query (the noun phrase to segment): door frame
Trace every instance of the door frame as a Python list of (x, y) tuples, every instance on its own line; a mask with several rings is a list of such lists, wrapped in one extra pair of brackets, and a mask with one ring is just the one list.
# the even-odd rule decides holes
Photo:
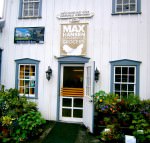
[[(69, 122), (67, 121), (72, 122), (83, 122), (83, 117), (81, 118), (77, 118), (73, 117), (75, 118), (71, 117), (62, 117), (62, 113), (61, 115), (62, 111), (62, 108), (65, 108), (65, 107), (62, 106), (62, 102), (63, 98), (70, 98), (72, 101), (72, 106), (73, 106), (73, 102), (75, 98), (82, 98), (83, 101), (84, 97), (76, 97), (68, 96), (70, 97), (66, 96), (67, 97), (63, 96), (59, 96), (60, 103), (59, 108), (60, 106), (59, 113), (59, 120), (65, 121)], [(60, 77), (61, 81), (60, 82), (60, 92), (61, 94), (61, 90), (63, 82), (64, 68), (65, 67), (82, 67), (83, 69), (84, 70), (84, 64), (61, 64)], [(82, 109), (83, 112), (83, 107), (81, 108), (80, 106), (79, 108), (77, 107), (68, 107), (68, 109), (73, 109), (71, 110), (76, 109), (80, 109), (78, 108)], [(84, 77), (84, 71), (83, 72), (83, 79)], [(84, 87), (84, 82), (83, 85)], [(66, 108), (67, 109), (67, 106)]]
[(56, 120), (59, 121), (60, 107), (60, 89), (61, 75), (61, 66), (63, 63), (64, 65), (67, 64), (65, 65), (70, 64), (74, 65), (72, 64), (76, 65), (79, 64), (83, 64), (83, 67), (85, 63), (88, 63), (90, 58), (86, 57), (78, 56), (66, 56), (64, 57), (59, 57), (58, 60), (58, 76), (57, 91), (57, 109), (56, 116)]

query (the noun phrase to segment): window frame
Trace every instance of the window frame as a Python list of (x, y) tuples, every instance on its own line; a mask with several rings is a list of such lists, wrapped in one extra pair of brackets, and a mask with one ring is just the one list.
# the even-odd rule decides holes
[(112, 15), (118, 15), (122, 14), (120, 15), (133, 14), (141, 14), (141, 0), (136, 0), (136, 4), (135, 11), (131, 12), (133, 11), (126, 11), (128, 12), (121, 11), (123, 12), (118, 12), (116, 11), (117, 7), (116, 8), (117, 2), (117, 0), (112, 0)]
[[(38, 84), (39, 70), (39, 63), (40, 61), (32, 59), (27, 58), (25, 59), (21, 59), (15, 60), (16, 64), (16, 69), (15, 84), (15, 88), (19, 90), (18, 87), (19, 89), (19, 79), (20, 69), (20, 65), (35, 65), (35, 83), (36, 81), (35, 86), (35, 96), (34, 97), (26, 96), (27, 98), (36, 99), (38, 98)], [(23, 96), (21, 94), (18, 95)]]
[[(134, 92), (135, 90), (135, 95), (139, 95), (139, 84), (140, 80), (139, 82), (140, 78), (140, 66), (141, 62), (140, 61), (136, 61), (127, 59), (123, 59), (123, 60), (110, 61), (111, 67), (111, 75), (110, 88), (110, 92), (113, 93), (114, 93), (114, 89), (115, 81), (114, 83), (115, 79), (115, 67), (135, 67), (135, 80), (134, 78), (135, 82), (135, 87)], [(127, 82), (126, 83), (127, 85)]]
[[(36, 85), (35, 87), (36, 83), (36, 66), (35, 64), (19, 64), (18, 79), (18, 86), (19, 92), (21, 87), (24, 91), (25, 92), (27, 92), (24, 90), (28, 89), (29, 94), (28, 92), (28, 94), (26, 93), (20, 93), (21, 96), (25, 95), (27, 97), (35, 97), (35, 91)], [(31, 74), (31, 67), (34, 67), (34, 71), (35, 69), (34, 73), (33, 71), (32, 74), (34, 74), (34, 79), (32, 79), (31, 80), (31, 76), (33, 78), (33, 75), (32, 76), (29, 74)], [(34, 94), (30, 94), (30, 89), (34, 89)], [(29, 67), (29, 72), (26, 71), (26, 67)], [(21, 81), (23, 82), (23, 85), (20, 85)], [(31, 83), (33, 83), (34, 81), (34, 86), (32, 85), (31, 87)], [(21, 66), (23, 66), (23, 70), (21, 70)], [(27, 89), (26, 87), (26, 82), (27, 83)], [(21, 74), (22, 72), (23, 74), (23, 75)], [(26, 75), (27, 74), (29, 75)]]
[[(114, 74), (113, 89), (113, 93), (114, 93), (118, 92), (120, 96), (122, 92), (127, 93), (127, 98), (129, 94), (130, 96), (130, 92), (131, 93), (135, 94), (136, 84), (137, 83), (136, 76), (136, 66), (126, 66), (122, 65), (124, 66), (120, 65), (122, 66), (114, 66)], [(129, 78), (131, 75), (134, 76), (134, 82), (129, 82)], [(116, 68), (120, 68), (121, 69), (121, 73), (120, 74), (116, 74)], [(134, 74), (130, 74), (129, 72), (129, 68), (130, 69), (133, 68), (134, 68)], [(129, 85), (133, 85), (134, 86), (134, 90), (130, 91), (129, 90)], [(118, 91), (115, 89), (115, 85), (117, 84), (120, 85), (120, 88)], [(122, 71), (123, 73), (123, 68), (127, 68), (128, 72), (127, 70), (127, 74), (123, 74)], [(116, 81), (116, 76), (120, 76), (121, 81)], [(126, 90), (124, 91), (120, 89), (122, 88), (124, 86), (122, 85), (126, 85)], [(121, 77), (125, 76), (127, 79), (127, 81), (123, 81), (123, 78)]]
[[(39, 0), (39, 7), (38, 12), (38, 16), (25, 16), (23, 15), (24, 11), (24, 6), (23, 1), (25, 0), (20, 0), (19, 9), (19, 17), (17, 18), (22, 19), (28, 19), (41, 18), (42, 16), (42, 0)], [(33, 1), (34, 3), (34, 0)]]

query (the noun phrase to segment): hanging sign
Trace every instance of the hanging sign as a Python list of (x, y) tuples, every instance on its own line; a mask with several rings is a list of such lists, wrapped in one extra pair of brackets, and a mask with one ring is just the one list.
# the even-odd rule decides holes
[(62, 24), (61, 27), (61, 38), (60, 51), (61, 55), (85, 55), (86, 53), (86, 49), (87, 33), (87, 24), (83, 23), (76, 23), (72, 24)]
[(57, 18), (62, 19), (66, 19), (79, 18), (90, 18), (94, 16), (94, 13), (87, 11), (73, 11), (71, 12), (61, 12), (57, 17)]

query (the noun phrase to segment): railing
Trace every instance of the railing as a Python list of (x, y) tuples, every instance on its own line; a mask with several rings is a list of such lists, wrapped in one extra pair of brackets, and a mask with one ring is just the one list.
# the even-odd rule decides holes
[(79, 97), (83, 97), (84, 95), (84, 88), (61, 88), (61, 96), (70, 96), (77, 97), (75, 96)]

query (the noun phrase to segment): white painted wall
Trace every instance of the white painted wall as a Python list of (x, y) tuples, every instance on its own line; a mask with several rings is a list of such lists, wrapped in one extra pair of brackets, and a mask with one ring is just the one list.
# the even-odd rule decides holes
[[(24, 58), (30, 58), (35, 59), (40, 61), (39, 68), (39, 87), (38, 96), (39, 110), (42, 111), (44, 117), (47, 119), (56, 120), (57, 100), (57, 92), (58, 76), (57, 78), (58, 70), (58, 64), (57, 59), (53, 56), (60, 56), (60, 23), (69, 23), (69, 20), (60, 20), (55, 17), (63, 11), (82, 11), (87, 10), (95, 13), (94, 18), (84, 18), (79, 21), (88, 23), (87, 52), (86, 56), (91, 58), (91, 60), (95, 61), (96, 66), (100, 71), (100, 81), (96, 85), (96, 92), (100, 89), (109, 92), (110, 90), (110, 65), (109, 61), (115, 60), (126, 59), (136, 60), (142, 62), (140, 66), (140, 98), (145, 99), (150, 98), (150, 87), (149, 89), (150, 81), (150, 35), (150, 8), (150, 0), (141, 0), (141, 8), (142, 14), (134, 15), (111, 15), (112, 7), (112, 0), (43, 0), (42, 7), (42, 19), (18, 19), (19, 4), (19, 0), (5, 0), (4, 11), (5, 26), (3, 30), (2, 45), (4, 49), (3, 53), (2, 76), (2, 84), (6, 85), (6, 88), (15, 87), (15, 64), (14, 60)], [(17, 27), (24, 27), (45, 26), (45, 40), (44, 44), (14, 44), (14, 28)], [(48, 82), (45, 76), (45, 72), (47, 69), (50, 65), (53, 71), (52, 79)]]

